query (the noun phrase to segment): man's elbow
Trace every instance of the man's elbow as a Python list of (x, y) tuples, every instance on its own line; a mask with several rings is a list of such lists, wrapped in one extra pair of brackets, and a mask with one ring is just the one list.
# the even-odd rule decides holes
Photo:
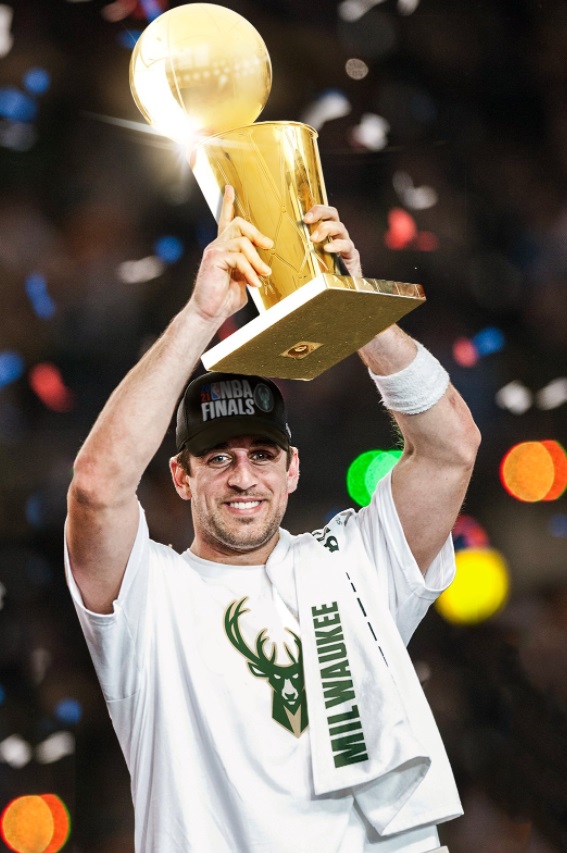
[(458, 464), (466, 470), (472, 471), (475, 464), (482, 438), (480, 430), (471, 416), (461, 425), (461, 430), (457, 432), (453, 446), (454, 457)]
[(84, 455), (79, 454), (74, 466), (72, 479), (67, 494), (67, 505), (70, 512), (74, 509), (97, 511), (111, 508), (120, 502), (119, 485), (119, 478), (101, 470), (97, 464)]

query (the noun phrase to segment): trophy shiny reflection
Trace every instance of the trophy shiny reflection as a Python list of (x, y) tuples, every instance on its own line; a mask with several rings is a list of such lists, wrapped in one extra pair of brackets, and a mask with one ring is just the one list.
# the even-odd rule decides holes
[(316, 131), (303, 123), (282, 121), (253, 123), (264, 107), (270, 93), (272, 77), (271, 64), (266, 45), (254, 27), (240, 15), (224, 7), (206, 3), (191, 3), (163, 13), (144, 30), (134, 49), (130, 65), (130, 84), (137, 106), (151, 126), (184, 145), (193, 174), (217, 222), (226, 184), (234, 186), (236, 214), (246, 219), (274, 241), (273, 249), (258, 251), (273, 273), (262, 280), (262, 288), (248, 288), (259, 315), (202, 355), (205, 369), (290, 379), (312, 379), (368, 343), (375, 336), (426, 300), (421, 285), (349, 276), (341, 259), (312, 243), (303, 215), (315, 204), (327, 204)]

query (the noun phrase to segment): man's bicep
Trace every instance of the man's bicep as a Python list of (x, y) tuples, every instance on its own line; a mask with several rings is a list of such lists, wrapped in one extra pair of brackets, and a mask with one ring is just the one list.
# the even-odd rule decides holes
[(464, 501), (470, 478), (470, 472), (461, 466), (439, 465), (430, 460), (420, 460), (410, 457), (405, 460), (401, 459), (392, 472), (392, 492), (395, 505), (407, 542), (422, 573), (426, 571), (443, 546), (453, 527)]
[(86, 608), (96, 613), (111, 613), (113, 601), (117, 598), (138, 529), (139, 517), (138, 503), (135, 497), (122, 505), (110, 507), (101, 507), (82, 500), (70, 489), (66, 527), (66, 540), (69, 556), (70, 567)]

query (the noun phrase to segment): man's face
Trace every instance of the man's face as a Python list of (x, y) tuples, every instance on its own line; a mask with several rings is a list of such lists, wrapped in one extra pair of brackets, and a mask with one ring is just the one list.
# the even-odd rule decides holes
[(275, 545), (279, 528), (287, 506), (288, 495), (296, 489), (298, 477), (298, 452), (293, 448), (291, 463), (287, 468), (287, 454), (270, 440), (249, 436), (233, 438), (198, 457), (191, 456), (189, 475), (171, 460), (173, 478), (178, 492), (183, 498), (191, 500), (195, 537), (192, 547), (193, 552), (202, 557), (222, 562), (234, 562), (249, 564), (264, 562)]

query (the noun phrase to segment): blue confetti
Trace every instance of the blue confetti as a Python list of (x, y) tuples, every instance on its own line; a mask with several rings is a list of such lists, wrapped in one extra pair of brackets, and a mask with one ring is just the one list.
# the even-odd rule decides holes
[(171, 264), (176, 262), (182, 257), (184, 249), (182, 241), (178, 238), (174, 236), (165, 236), (158, 239), (154, 246), (154, 252), (164, 263)]
[(7, 350), (0, 353), (0, 388), (4, 387), (17, 380), (23, 375), (25, 368), (24, 361), (21, 355), (14, 351)]
[(81, 720), (82, 714), (82, 707), (79, 701), (71, 698), (66, 698), (59, 701), (55, 708), (55, 715), (57, 719), (66, 724), (76, 724)]
[(495, 327), (486, 327), (480, 331), (471, 339), (480, 357), (501, 351), (505, 344), (505, 338), (503, 332), (499, 329)]
[(0, 705), (2, 705), (5, 700), (6, 695), (3, 687), (0, 683)]
[(8, 119), (12, 121), (25, 122), (31, 122), (37, 117), (38, 111), (36, 102), (29, 96), (14, 87), (8, 86), (2, 86), (0, 89), (0, 116)]
[(39, 67), (35, 67), (28, 70), (25, 74), (22, 81), (24, 86), (27, 91), (36, 96), (44, 94), (49, 88), (51, 84), (51, 77), (48, 71)]
[(42, 319), (49, 319), (55, 314), (56, 310), (55, 304), (47, 291), (47, 284), (45, 279), (41, 274), (35, 273), (30, 275), (26, 278), (25, 285), (26, 293), (36, 314)]
[(140, 0), (140, 4), (148, 21), (152, 21), (160, 15), (162, 14), (162, 10), (159, 4), (156, 0)]

